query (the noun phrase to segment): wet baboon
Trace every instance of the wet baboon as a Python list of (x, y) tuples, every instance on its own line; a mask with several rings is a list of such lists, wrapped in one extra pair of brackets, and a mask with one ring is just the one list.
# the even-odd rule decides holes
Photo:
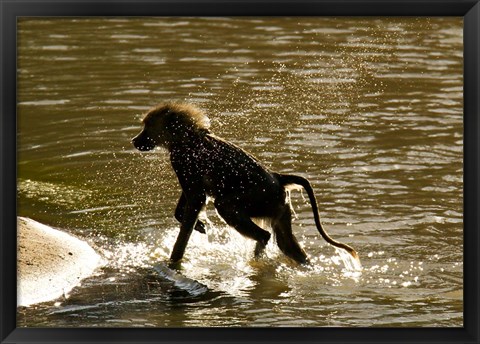
[(207, 195), (214, 198), (214, 204), (220, 216), (230, 225), (243, 235), (256, 241), (255, 256), (260, 256), (272, 234), (253, 223), (252, 218), (269, 219), (278, 245), (284, 254), (301, 264), (307, 263), (307, 256), (292, 233), (291, 220), (291, 210), (286, 198), (286, 189), (290, 185), (300, 185), (306, 190), (311, 204), (316, 225), (323, 238), (332, 245), (347, 250), (355, 259), (358, 255), (353, 248), (330, 238), (323, 228), (320, 221), (318, 208), (313, 190), (308, 180), (300, 176), (279, 174), (266, 168), (254, 157), (242, 149), (214, 135), (209, 131), (210, 123), (206, 115), (194, 106), (187, 104), (170, 102), (162, 104), (148, 111), (143, 120), (143, 130), (132, 140), (133, 146), (142, 151), (148, 151), (159, 145), (169, 151), (172, 166), (178, 178), (182, 191), (174, 216), (181, 224), (179, 234), (170, 257), (172, 262), (177, 262), (183, 257), (188, 241), (193, 229), (205, 232), (204, 224), (197, 218), (205, 204)]

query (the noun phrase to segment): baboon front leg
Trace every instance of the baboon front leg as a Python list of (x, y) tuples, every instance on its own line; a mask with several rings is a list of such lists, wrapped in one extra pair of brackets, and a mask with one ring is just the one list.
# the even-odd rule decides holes
[(259, 257), (264, 250), (271, 236), (271, 234), (254, 223), (245, 211), (240, 209), (226, 200), (222, 200), (216, 199), (214, 204), (219, 214), (227, 223), (229, 225), (233, 227), (241, 234), (249, 238), (256, 240), (255, 252), (255, 257)]
[(274, 231), (277, 243), (281, 251), (286, 255), (300, 264), (304, 264), (308, 263), (307, 256), (305, 252), (300, 246), (297, 240), (292, 232), (291, 219), (291, 211), (288, 205), (284, 205), (278, 215), (272, 220), (272, 227)]
[(197, 221), (198, 216), (205, 203), (206, 198), (204, 194), (200, 195), (196, 195), (187, 200), (184, 212), (182, 216), (182, 220), (179, 233), (170, 257), (171, 262), (177, 262), (182, 259), (191, 234), (195, 225)]
[[(185, 207), (187, 202), (185, 194), (182, 192), (175, 211), (175, 217), (181, 224), (182, 222), (183, 216), (185, 211)], [(205, 226), (205, 225), (201, 220), (197, 220), (196, 224), (194, 228), (197, 231), (204, 234), (206, 233)]]

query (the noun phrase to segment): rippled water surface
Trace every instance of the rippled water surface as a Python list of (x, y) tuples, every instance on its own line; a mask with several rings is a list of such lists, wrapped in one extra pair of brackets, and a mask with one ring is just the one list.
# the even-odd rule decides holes
[[(73, 290), (69, 298), (18, 309), (18, 326), (90, 327), (249, 326), (423, 326), (463, 326), (463, 67), (462, 18), (211, 18), (21, 18), (18, 25), (18, 213), (88, 240), (104, 257), (106, 266)], [(295, 212), (294, 231), (313, 263), (308, 268), (294, 265), (281, 255), (272, 241), (263, 259), (253, 260), (253, 243), (226, 227), (209, 204), (207, 234), (193, 233), (181, 268), (175, 272), (165, 266), (179, 227), (173, 215), (180, 189), (163, 150), (144, 153), (134, 150), (129, 140), (139, 131), (143, 112), (165, 99), (193, 102), (209, 113), (214, 133), (247, 149), (275, 171), (304, 175), (311, 181), (319, 201), (324, 225), (332, 237), (352, 245), (360, 254), (362, 269), (355, 269), (319, 237), (309, 206), (298, 191), (291, 194)]]

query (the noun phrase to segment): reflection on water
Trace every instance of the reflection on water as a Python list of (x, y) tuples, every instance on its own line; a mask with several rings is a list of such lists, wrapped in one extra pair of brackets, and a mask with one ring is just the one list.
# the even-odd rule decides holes
[[(69, 298), (18, 310), (18, 326), (127, 326), (154, 327), (177, 326), (463, 326), (463, 308), (463, 134), (462, 18), (258, 18), (35, 18), (19, 20), (18, 97), (18, 214), (74, 233), (91, 242), (108, 261), (108, 265), (73, 291)], [(274, 170), (302, 175), (310, 179), (316, 192), (324, 224), (333, 238), (351, 244), (359, 253), (363, 267), (354, 268), (321, 239), (315, 227), (309, 205), (297, 190), (290, 195), (295, 212), (294, 231), (313, 264), (308, 267), (297, 267), (280, 254), (273, 242), (268, 245), (265, 258), (252, 260), (253, 243), (225, 226), (209, 205), (207, 234), (193, 233), (181, 270), (174, 272), (165, 265), (178, 230), (173, 214), (180, 190), (164, 151), (136, 152), (129, 140), (139, 131), (142, 112), (164, 100), (190, 101), (202, 107), (210, 116), (214, 132), (252, 152)]]

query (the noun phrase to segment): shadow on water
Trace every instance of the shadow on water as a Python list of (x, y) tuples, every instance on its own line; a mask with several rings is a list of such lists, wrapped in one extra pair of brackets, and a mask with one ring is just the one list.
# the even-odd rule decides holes
[[(184, 325), (181, 315), (177, 317), (174, 322), (168, 319), (168, 315), (174, 313), (179, 315), (192, 304), (201, 305), (213, 304), (217, 302), (230, 303), (229, 297), (217, 292), (206, 290), (201, 294), (192, 294), (190, 290), (179, 287), (172, 281), (159, 277), (155, 270), (149, 269), (139, 269), (129, 273), (128, 277), (120, 274), (116, 271), (104, 271), (102, 278), (92, 278), (83, 282), (82, 291), (75, 296), (75, 291), (68, 299), (49, 308), (44, 321), (58, 321), (61, 326), (78, 326), (78, 319), (82, 319), (86, 326), (99, 326), (103, 327), (118, 326), (164, 326), (179, 326)], [(144, 313), (157, 315), (157, 322), (153, 324), (146, 318)], [(129, 319), (124, 319), (126, 314), (130, 314)]]

